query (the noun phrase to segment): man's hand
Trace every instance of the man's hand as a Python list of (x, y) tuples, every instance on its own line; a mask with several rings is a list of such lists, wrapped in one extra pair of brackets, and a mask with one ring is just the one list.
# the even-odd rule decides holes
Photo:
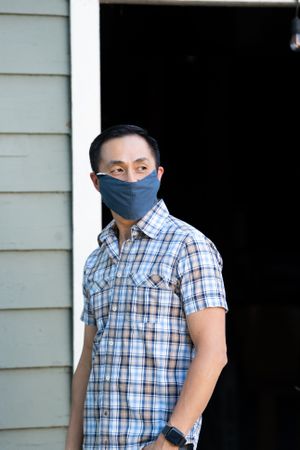
[(178, 450), (178, 447), (172, 444), (168, 441), (166, 440), (162, 434), (160, 434), (156, 441), (144, 447), (143, 450)]

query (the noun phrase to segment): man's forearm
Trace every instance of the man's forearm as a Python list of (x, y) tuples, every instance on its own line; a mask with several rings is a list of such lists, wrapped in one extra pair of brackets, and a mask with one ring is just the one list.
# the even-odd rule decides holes
[(169, 420), (170, 424), (180, 429), (186, 435), (196, 421), (201, 415), (206, 407), (211, 397), (220, 374), (227, 362), (226, 353), (221, 352), (217, 354), (210, 350), (198, 351), (190, 367), (178, 401)]
[(72, 403), (69, 427), (67, 437), (65, 450), (81, 450), (82, 446), (83, 430), (83, 412), (87, 386), (91, 368), (91, 362), (88, 358), (80, 360), (77, 368), (73, 378), (72, 387)]
[[(217, 356), (215, 351), (204, 350), (198, 352), (192, 362), (180, 395), (177, 403), (172, 414), (169, 419), (169, 424), (174, 426), (180, 430), (186, 435), (203, 412), (211, 397), (220, 374), (227, 362), (226, 353), (221, 353)], [(174, 450), (175, 446), (168, 442), (161, 433), (155, 442), (144, 449), (151, 450)]]

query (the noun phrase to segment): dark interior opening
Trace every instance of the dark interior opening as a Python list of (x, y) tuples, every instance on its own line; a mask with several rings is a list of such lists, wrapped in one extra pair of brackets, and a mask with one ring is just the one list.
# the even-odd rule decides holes
[[(288, 450), (300, 448), (300, 344), (298, 182), (299, 178), (298, 151), (298, 82), (300, 74), (300, 53), (294, 53), (289, 49), (290, 25), (295, 10), (288, 8), (264, 8), (101, 5), (101, 62), (102, 128), (119, 123), (133, 123), (146, 128), (159, 142), (165, 172), (160, 193), (172, 214), (192, 224), (204, 233), (216, 244), (224, 260), (224, 277), (230, 311), (227, 316), (228, 364), (223, 371), (211, 400), (205, 411), (198, 448), (213, 450)], [(112, 218), (104, 206), (103, 226)]]

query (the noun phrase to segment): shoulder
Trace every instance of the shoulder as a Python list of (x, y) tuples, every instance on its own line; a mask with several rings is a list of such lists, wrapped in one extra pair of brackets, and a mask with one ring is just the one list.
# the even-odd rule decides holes
[(208, 254), (216, 258), (219, 264), (222, 265), (222, 258), (214, 242), (209, 238), (201, 231), (190, 224), (171, 215), (168, 218), (168, 229), (180, 243), (180, 252), (182, 257), (195, 255), (198, 254)]
[(186, 222), (171, 215), (169, 215), (166, 225), (167, 232), (174, 234), (174, 236), (181, 240), (183, 244), (189, 245), (190, 244), (195, 243), (207, 245), (212, 245), (210, 246), (215, 247), (214, 243), (201, 231), (190, 224)]
[(85, 272), (90, 270), (93, 269), (99, 258), (101, 252), (101, 248), (99, 247), (98, 247), (88, 256), (85, 262), (84, 267)]
[(103, 259), (103, 254), (104, 242), (107, 236), (111, 231), (114, 226), (115, 222), (113, 219), (100, 233), (98, 236), (98, 247), (90, 253), (85, 262), (84, 269), (88, 271), (88, 269), (93, 269), (96, 263), (98, 265), (101, 258)]

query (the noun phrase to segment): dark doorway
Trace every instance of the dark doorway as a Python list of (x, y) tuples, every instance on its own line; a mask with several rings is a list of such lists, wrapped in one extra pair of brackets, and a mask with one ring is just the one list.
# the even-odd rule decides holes
[[(217, 246), (224, 259), (224, 276), (230, 311), (227, 316), (227, 329), (229, 362), (222, 374), (212, 398), (205, 412), (198, 448), (212, 450), (292, 450), (300, 448), (300, 358), (300, 319), (298, 189), (299, 172), (298, 157), (298, 82), (300, 74), (300, 55), (289, 50), (290, 24), (295, 11), (287, 8), (244, 8), (101, 5), (102, 128), (118, 123), (133, 123), (145, 127), (160, 143), (163, 164), (166, 170), (160, 192), (172, 214), (192, 224), (206, 234)], [(111, 216), (104, 207), (104, 226)]]

